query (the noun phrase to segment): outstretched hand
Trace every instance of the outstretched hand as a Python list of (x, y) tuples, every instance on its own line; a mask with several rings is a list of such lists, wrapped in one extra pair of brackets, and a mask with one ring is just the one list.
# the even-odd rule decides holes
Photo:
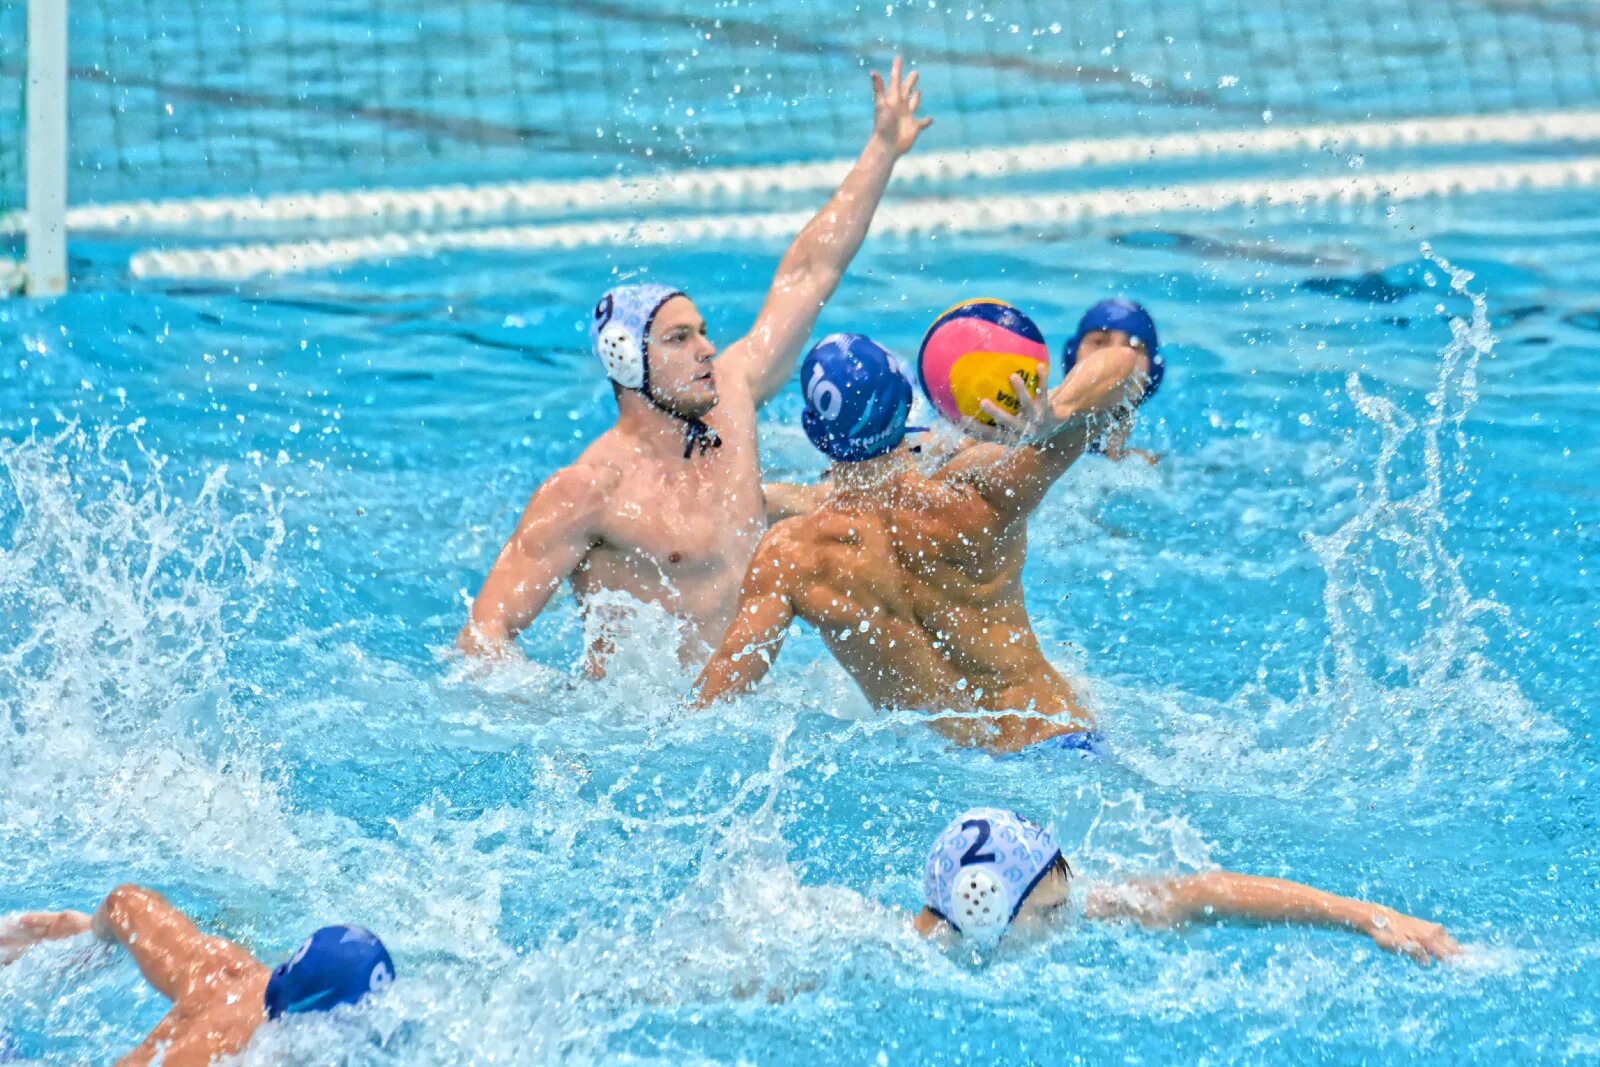
[(13, 962), (35, 945), (47, 940), (58, 940), (78, 935), (90, 929), (91, 919), (87, 914), (73, 911), (22, 913), (0, 922), (0, 967)]
[(1367, 924), (1367, 933), (1378, 946), (1392, 952), (1405, 954), (1417, 963), (1426, 965), (1434, 961), (1452, 958), (1460, 954), (1461, 950), (1458, 944), (1443, 926), (1384, 908), (1374, 915)]
[(917, 86), (920, 72), (914, 71), (902, 81), (903, 61), (898, 55), (893, 61), (890, 78), (887, 86), (878, 71), (871, 72), (875, 106), (874, 135), (884, 141), (895, 155), (902, 155), (911, 149), (921, 132), (933, 123), (931, 118), (919, 118), (916, 113), (921, 101), (921, 94)]

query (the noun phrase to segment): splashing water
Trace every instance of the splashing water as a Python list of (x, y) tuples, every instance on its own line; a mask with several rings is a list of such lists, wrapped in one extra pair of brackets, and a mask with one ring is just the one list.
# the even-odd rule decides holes
[(1466, 421), (1477, 399), (1477, 364), (1494, 347), (1486, 296), (1470, 287), (1473, 276), (1423, 247), (1424, 256), (1447, 278), (1450, 295), (1467, 301), (1468, 315), (1449, 318), (1450, 340), (1440, 351), (1435, 384), (1426, 394), (1427, 413), (1418, 419), (1350, 373), (1344, 387), (1357, 413), (1379, 435), (1376, 453), (1356, 452), (1343, 459), (1312, 455), (1306, 475), (1326, 480), (1338, 465), (1348, 466), (1355, 499), (1334, 508), (1344, 518), (1329, 532), (1302, 534), (1322, 574), (1322, 604), (1327, 630), (1323, 654), (1292, 699), (1274, 697), (1260, 676), (1223, 703), (1171, 692), (1161, 696), (1110, 687), (1112, 704), (1158, 704), (1160, 739), (1153, 743), (1176, 754), (1156, 757), (1139, 745), (1128, 760), (1156, 782), (1200, 785), (1209, 766), (1223, 772), (1227, 788), (1278, 792), (1327, 791), (1365, 801), (1381, 779), (1385, 796), (1415, 799), (1431, 791), (1431, 777), (1445, 771), (1496, 780), (1525, 762), (1527, 746), (1547, 745), (1563, 736), (1562, 729), (1532, 705), (1492, 656), (1498, 634), (1507, 628), (1510, 612), (1492, 596), (1473, 595), (1450, 536), (1449, 505), (1467, 500), (1472, 478)]
[[(1495, 640), (1489, 626), (1504, 625), (1510, 613), (1492, 597), (1470, 592), (1459, 556), (1450, 548), (1447, 504), (1466, 500), (1470, 487), (1448, 496), (1447, 483), (1471, 482), (1465, 421), (1477, 399), (1477, 364), (1494, 345), (1484, 293), (1469, 288), (1473, 273), (1455, 267), (1424, 245), (1423, 255), (1448, 277), (1450, 292), (1470, 302), (1470, 316), (1450, 318), (1451, 339), (1441, 352), (1436, 385), (1427, 395), (1428, 415), (1419, 423), (1391, 401), (1368, 391), (1357, 374), (1351, 373), (1345, 386), (1359, 413), (1378, 429), (1381, 445), (1357, 497), (1355, 513), (1328, 535), (1305, 535), (1323, 570), (1331, 665), (1318, 672), (1317, 697), (1330, 703), (1338, 715), (1329, 733), (1329, 745), (1371, 751), (1375, 746), (1410, 755), (1416, 775), (1429, 772), (1429, 753), (1486, 731), (1522, 743), (1551, 739), (1561, 732), (1538, 713), (1486, 654)], [(1409, 493), (1402, 489), (1404, 453), (1419, 446), (1421, 455), (1420, 483)]]
[(8, 778), (0, 839), (17, 862), (38, 856), (24, 841), (50, 822), (70, 829), (61, 846), (82, 849), (85, 857), (143, 865), (150, 851), (167, 847), (187, 856), (220, 860), (250, 846), (279, 805), (236, 701), (226, 659), (232, 627), (253, 620), (285, 534), (273, 494), (262, 488), (259, 509), (241, 508), (221, 466), (211, 471), (188, 497), (167, 481), (164, 460), (144, 447), (137, 424), (92, 432), (72, 423), (51, 435), (0, 442), (0, 465), (7, 497), (0, 501), (0, 609), (19, 639), (0, 656), (0, 690), (10, 694), (0, 708), (0, 763)]

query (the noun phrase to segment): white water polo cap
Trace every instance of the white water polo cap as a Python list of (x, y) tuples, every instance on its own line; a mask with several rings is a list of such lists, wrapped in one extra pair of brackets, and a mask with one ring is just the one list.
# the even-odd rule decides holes
[(642, 284), (618, 286), (606, 292), (595, 307), (590, 327), (591, 343), (609, 378), (625, 388), (639, 390), (649, 395), (647, 350), (650, 327), (656, 315), (669, 300), (684, 295), (681, 291), (662, 285)]
[(973, 808), (961, 814), (940, 833), (926, 862), (924, 895), (927, 908), (966, 937), (989, 943), (999, 940), (1032, 890), (1062, 855), (1051, 833), (1013, 812), (995, 808)]

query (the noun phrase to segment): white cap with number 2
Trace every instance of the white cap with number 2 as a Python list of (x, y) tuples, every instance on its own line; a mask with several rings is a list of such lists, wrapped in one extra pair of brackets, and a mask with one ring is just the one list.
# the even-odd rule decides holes
[(926, 863), (924, 891), (926, 907), (964, 936), (991, 943), (999, 940), (1028, 895), (1062, 854), (1051, 833), (1011, 811), (994, 808), (973, 808), (961, 814), (944, 829), (935, 843)]

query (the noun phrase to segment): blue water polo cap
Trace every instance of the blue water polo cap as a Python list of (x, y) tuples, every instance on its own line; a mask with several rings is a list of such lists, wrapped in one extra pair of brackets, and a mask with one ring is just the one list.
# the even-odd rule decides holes
[(1144, 391), (1137, 403), (1141, 404), (1154, 395), (1164, 376), (1164, 357), (1160, 354), (1158, 337), (1154, 321), (1146, 309), (1138, 303), (1122, 298), (1112, 298), (1095, 303), (1082, 317), (1075, 332), (1066, 342), (1063, 352), (1063, 370), (1068, 373), (1076, 364), (1079, 345), (1087, 334), (1101, 330), (1114, 330), (1123, 332), (1139, 341), (1147, 354), (1149, 362), (1148, 380)]
[(807, 353), (800, 370), (805, 403), (802, 423), (807, 436), (817, 448), (836, 461), (859, 462), (887, 453), (899, 444), (907, 432), (918, 428), (906, 426), (914, 391), (907, 371), (898, 359), (868, 337), (855, 334), (835, 334), (823, 339)]
[(389, 985), (394, 979), (393, 963), (384, 945), (374, 934), (359, 926), (338, 925), (320, 928), (302, 943), (290, 960), (274, 969), (266, 986), (265, 1003), (268, 1018), (275, 1019), (284, 1014), (328, 1010), (338, 1005), (357, 1003), (368, 993), (377, 991)]
[(1009, 810), (979, 807), (962, 813), (944, 829), (934, 844), (925, 866), (924, 899), (927, 908), (962, 934), (985, 942), (998, 941), (1032, 891), (1062, 854), (1050, 832)]

